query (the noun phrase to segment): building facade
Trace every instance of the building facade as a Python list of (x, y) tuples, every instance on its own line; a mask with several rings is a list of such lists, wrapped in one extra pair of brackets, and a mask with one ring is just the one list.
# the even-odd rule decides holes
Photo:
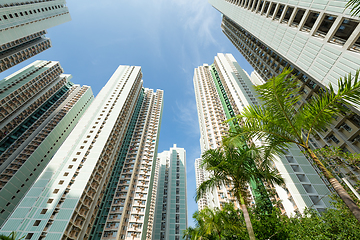
[[(196, 160), (195, 158), (195, 167), (196, 185), (196, 190), (201, 184), (201, 183), (205, 181), (205, 170), (201, 167), (202, 161), (202, 159), (201, 158), (197, 158)], [(199, 210), (203, 209), (208, 205), (207, 203), (207, 199), (206, 197), (204, 198), (200, 198), (197, 203), (198, 204), (198, 208)]]
[(67, 9), (65, 0), (40, 1), (8, 0), (0, 1), (0, 72), (4, 71), (9, 68), (45, 50), (51, 47), (50, 39), (45, 37), (46, 29), (53, 27), (71, 20), (68, 8)]
[(46, 61), (35, 61), (35, 62), (0, 81), (0, 227), (23, 197), (67, 137), (85, 111), (93, 100), (93, 95), (90, 87), (86, 86), (81, 87), (70, 82), (71, 75), (63, 74), (63, 70), (58, 62)]
[[(223, 14), (222, 28), (224, 33), (265, 81), (278, 74), (286, 67), (294, 69), (293, 73), (298, 76), (303, 100), (298, 102), (299, 107), (306, 101), (316, 95), (330, 83), (337, 86), (337, 80), (349, 73), (353, 73), (360, 68), (360, 29), (359, 18), (350, 16), (350, 9), (345, 9), (346, 1), (296, 1), (230, 0), (208, 0), (211, 4)], [(352, 108), (345, 116), (334, 118), (332, 126), (321, 132), (314, 134), (310, 141), (315, 148), (330, 145), (342, 148), (345, 152), (360, 153), (360, 120), (359, 109)]]
[[(227, 126), (222, 123), (227, 119), (240, 113), (243, 108), (250, 105), (256, 105), (260, 104), (256, 97), (254, 90), (253, 85), (262, 81), (261, 76), (254, 74), (250, 77), (238, 64), (231, 54), (218, 54), (215, 58), (214, 63), (210, 66), (205, 64), (201, 67), (195, 69), (194, 80), (195, 92), (198, 112), (201, 137), (202, 151), (212, 148), (220, 147), (221, 143), (221, 137), (226, 133)], [(283, 210), (290, 214), (296, 212), (303, 212), (305, 207), (314, 208), (321, 211), (330, 206), (330, 199), (326, 196), (329, 192), (328, 188), (315, 170), (296, 146), (289, 148), (285, 157), (280, 157), (274, 163), (281, 175), (285, 178), (286, 186), (285, 190), (277, 186), (267, 186), (267, 188), (276, 188), (275, 200), (283, 200)], [(215, 189), (207, 194), (206, 198), (202, 199), (199, 205), (199, 209), (202, 209), (205, 205), (211, 207), (220, 207), (222, 203), (235, 200), (227, 186), (221, 186), (221, 188)], [(197, 186), (209, 177), (209, 173), (200, 168), (201, 162), (201, 158), (195, 162), (196, 172)], [(253, 199), (249, 199), (250, 203), (254, 203)]]
[(158, 154), (158, 177), (156, 199), (155, 215), (153, 227), (152, 239), (167, 240), (178, 240), (182, 239), (182, 233), (187, 227), (187, 215), (186, 172), (186, 151), (182, 148), (178, 148), (175, 144), (170, 150)]
[(149, 192), (152, 188), (156, 156), (156, 151), (162, 111), (162, 103), (163, 91), (157, 90), (155, 94), (152, 90), (142, 88), (142, 75), (140, 67), (128, 66), (119, 66), (111, 78), (103, 88), (67, 139), (60, 148), (2, 228), (1, 232), (6, 234), (15, 231), (29, 239), (120, 239), (146, 239), (149, 219), (154, 209)]

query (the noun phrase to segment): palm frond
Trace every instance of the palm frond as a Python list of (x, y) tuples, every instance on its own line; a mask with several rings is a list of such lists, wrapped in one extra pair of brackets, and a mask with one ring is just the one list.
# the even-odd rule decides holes
[(319, 131), (326, 127), (330, 125), (333, 117), (340, 114), (342, 112), (346, 111), (345, 105), (350, 103), (360, 105), (360, 81), (358, 81), (359, 73), (358, 70), (353, 78), (350, 74), (338, 80), (337, 93), (333, 86), (329, 83), (329, 90), (324, 92), (323, 94), (315, 97), (309, 102), (305, 104), (303, 108), (299, 110), (298, 115), (302, 115), (304, 120), (302, 121), (303, 129), (307, 130), (310, 135), (313, 129)]
[(214, 188), (219, 186), (223, 184), (227, 184), (228, 183), (227, 180), (216, 176), (212, 176), (211, 178), (205, 181), (197, 188), (195, 196), (195, 201), (199, 201), (200, 199), (206, 195), (206, 193)]
[(349, 8), (350, 6), (351, 10), (350, 13), (351, 11), (352, 16), (355, 16), (360, 15), (360, 0), (349, 0), (347, 4), (346, 3), (345, 8)]

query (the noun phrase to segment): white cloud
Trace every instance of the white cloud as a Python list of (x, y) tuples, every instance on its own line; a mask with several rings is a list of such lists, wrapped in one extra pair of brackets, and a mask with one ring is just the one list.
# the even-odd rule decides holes
[(197, 139), (198, 137), (200, 132), (199, 130), (199, 126), (195, 101), (194, 102), (191, 98), (187, 101), (181, 101), (183, 102), (176, 101), (176, 106), (173, 106), (173, 111), (175, 115), (176, 116), (175, 121), (179, 123), (179, 126), (185, 129), (183, 132), (189, 136), (196, 136)]
[(210, 4), (205, 0), (181, 0), (179, 1), (173, 1), (177, 6), (181, 8), (181, 12), (183, 13), (183, 19), (185, 19), (184, 26), (185, 28), (189, 28), (193, 31), (197, 32), (198, 38), (200, 38), (205, 45), (212, 44), (217, 44), (212, 31), (214, 24), (219, 24), (216, 18), (216, 14), (214, 14), (214, 10)]

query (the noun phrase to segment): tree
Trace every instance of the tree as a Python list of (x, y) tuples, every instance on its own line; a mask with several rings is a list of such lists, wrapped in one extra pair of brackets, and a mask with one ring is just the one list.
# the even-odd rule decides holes
[(351, 9), (350, 13), (351, 11), (352, 16), (356, 16), (359, 15), (360, 17), (360, 0), (349, 0), (347, 4), (344, 6), (347, 8), (351, 7)]
[(201, 211), (194, 214), (196, 219), (197, 219), (200, 224), (199, 225), (202, 233), (209, 236), (213, 235), (217, 235), (219, 239), (220, 240), (221, 240), (222, 236), (222, 234), (224, 230), (228, 224), (226, 220), (226, 218), (223, 212), (219, 209), (211, 209), (207, 207)]
[(199, 227), (193, 228), (194, 227), (189, 227), (183, 231), (183, 239), (198, 240), (199, 240), (203, 239), (200, 232), (200, 228)]
[(17, 233), (13, 231), (14, 232), (11, 232), (9, 236), (3, 235), (5, 234), (0, 234), (0, 240), (20, 240), (24, 238), (26, 236), (24, 236), (20, 238), (17, 237)]
[(351, 103), (360, 105), (360, 82), (358, 81), (359, 73), (358, 70), (353, 78), (350, 74), (343, 79), (338, 79), (337, 94), (330, 83), (328, 90), (323, 91), (297, 109), (297, 103), (300, 99), (299, 90), (295, 76), (288, 77), (291, 73), (290, 69), (285, 69), (282, 73), (271, 79), (266, 83), (256, 87), (256, 89), (262, 102), (262, 106), (250, 106), (244, 109), (242, 113), (234, 119), (241, 122), (241, 131), (236, 131), (230, 132), (230, 137), (227, 141), (245, 137), (253, 139), (261, 139), (267, 143), (267, 151), (281, 153), (292, 144), (296, 144), (303, 149), (306, 153), (316, 164), (341, 198), (349, 208), (359, 222), (360, 220), (360, 209), (355, 203), (339, 182), (323, 164), (309, 146), (309, 141), (311, 134), (315, 131), (320, 131), (330, 124), (334, 116), (339, 115), (347, 110), (345, 106)]
[[(247, 187), (251, 178), (256, 177), (262, 180), (266, 180), (278, 184), (284, 184), (283, 180), (279, 175), (277, 171), (270, 168), (269, 163), (270, 163), (268, 158), (264, 159), (262, 157), (261, 151), (253, 145), (251, 145), (246, 148), (236, 148), (230, 145), (224, 145), (220, 148), (207, 150), (202, 156), (203, 161), (202, 166), (211, 173), (211, 177), (199, 186), (196, 193), (196, 199), (197, 201), (209, 191), (218, 186), (223, 185), (228, 185), (232, 187), (232, 192), (239, 203), (244, 216), (245, 221), (248, 233), (251, 240), (255, 239), (255, 237), (247, 207), (247, 193), (246, 185)], [(249, 159), (257, 163), (258, 168), (254, 168), (249, 163)]]
[(358, 239), (360, 235), (360, 226), (355, 218), (346, 206), (337, 196), (333, 196), (333, 203), (336, 209), (328, 209), (320, 215), (318, 212), (312, 209), (310, 210), (306, 210), (303, 216), (296, 216), (291, 218), (285, 219), (284, 225), (286, 226), (287, 231), (289, 234), (289, 239), (310, 240), (320, 239), (325, 240)]
[(237, 236), (244, 236), (246, 233), (246, 228), (244, 224), (243, 225), (244, 219), (242, 213), (237, 208), (236, 210), (233, 203), (227, 203), (222, 206), (222, 209), (215, 208), (215, 209), (206, 208), (193, 214), (193, 217), (196, 223), (196, 228), (188, 227), (183, 233), (183, 238), (187, 239), (196, 240), (203, 240), (228, 239), (226, 240), (235, 239), (244, 239)]

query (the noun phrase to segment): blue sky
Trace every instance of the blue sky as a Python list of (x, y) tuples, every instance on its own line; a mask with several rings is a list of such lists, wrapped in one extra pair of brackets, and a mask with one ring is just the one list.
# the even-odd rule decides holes
[(134, 65), (142, 67), (144, 87), (164, 90), (164, 108), (160, 135), (159, 152), (167, 150), (175, 143), (187, 151), (188, 218), (192, 226), (192, 213), (197, 210), (197, 205), (194, 200), (195, 186), (194, 160), (200, 156), (199, 137), (199, 129), (193, 85), (192, 81), (194, 69), (204, 63), (212, 64), (215, 55), (219, 52), (232, 53), (239, 63), (248, 73), (252, 71), (251, 67), (221, 31), (221, 14), (205, 0), (103, 0), (99, 1), (79, 0), (68, 0), (67, 4), (72, 18), (70, 22), (48, 29), (47, 37), (51, 38), (53, 47), (38, 55), (0, 74), (0, 80), (36, 60), (48, 60), (59, 61), (65, 72), (73, 75), (72, 81), (77, 84), (92, 86), (95, 97), (119, 65)]

